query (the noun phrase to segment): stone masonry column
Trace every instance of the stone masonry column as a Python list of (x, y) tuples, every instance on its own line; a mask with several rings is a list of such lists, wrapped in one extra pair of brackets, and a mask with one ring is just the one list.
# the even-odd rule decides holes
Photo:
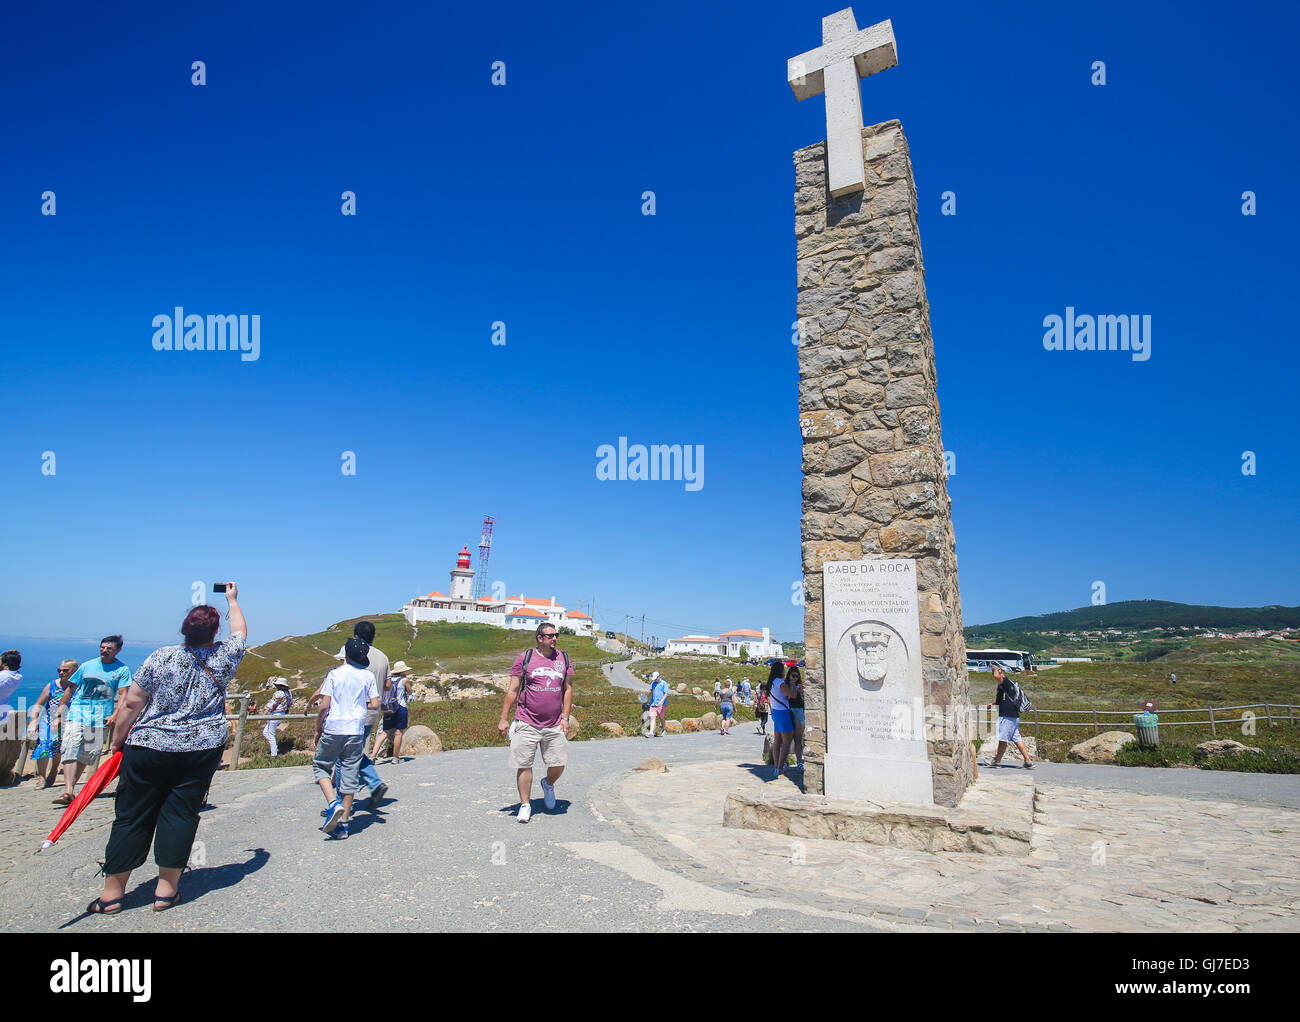
[(877, 556), (916, 559), (926, 709), (942, 715), (927, 722), (927, 742), (937, 804), (955, 807), (973, 776), (973, 760), (968, 731), (969, 691), (954, 540), (941, 439), (934, 352), (917, 221), (917, 204), (908, 146), (899, 121), (893, 120), (862, 129), (867, 189), (839, 199), (828, 197), (825, 142), (795, 152), (799, 403), (803, 450), (802, 560), (804, 575), (806, 659), (805, 790), (823, 794), (827, 734), (822, 599), (823, 562)]

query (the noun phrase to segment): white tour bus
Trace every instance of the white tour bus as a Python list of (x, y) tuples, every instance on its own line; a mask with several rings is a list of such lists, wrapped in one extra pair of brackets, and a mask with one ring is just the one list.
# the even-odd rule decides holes
[(991, 671), (994, 666), (1000, 666), (1008, 673), (1027, 671), (1033, 668), (1031, 655), (1028, 651), (1003, 649), (968, 649), (966, 654), (968, 671), (983, 672)]

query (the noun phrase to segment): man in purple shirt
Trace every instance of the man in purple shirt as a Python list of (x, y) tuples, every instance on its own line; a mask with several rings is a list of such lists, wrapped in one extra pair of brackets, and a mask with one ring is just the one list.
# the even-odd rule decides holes
[[(548, 621), (537, 627), (535, 647), (520, 654), (511, 669), (511, 681), (505, 695), (498, 728), (501, 735), (510, 737), (510, 762), (516, 769), (520, 804), (517, 816), (518, 822), (527, 823), (531, 815), (531, 791), (534, 761), (539, 748), (548, 773), (541, 783), (546, 809), (553, 810), (556, 804), (554, 785), (567, 764), (567, 738), (573, 694), (571, 679), (574, 672), (568, 656), (557, 648), (557, 628)], [(511, 706), (516, 706), (512, 731), (509, 722)]]

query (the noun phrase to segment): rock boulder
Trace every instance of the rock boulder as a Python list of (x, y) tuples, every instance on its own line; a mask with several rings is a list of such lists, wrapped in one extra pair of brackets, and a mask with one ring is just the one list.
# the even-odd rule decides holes
[(1248, 746), (1234, 740), (1216, 739), (1200, 743), (1196, 747), (1193, 757), (1199, 761), (1220, 756), (1236, 756), (1246, 753), (1261, 753), (1263, 749)]
[(685, 732), (697, 732), (701, 730), (701, 722), (700, 718), (684, 718), (681, 722), (681, 729)]
[(667, 765), (657, 757), (651, 757), (634, 768), (637, 771), (645, 771), (667, 773), (668, 769)]
[(0, 725), (0, 784), (6, 785), (12, 782), (14, 772), (17, 768), (22, 745), (22, 739), (25, 733), (26, 721), (17, 710), (13, 710)]
[(682, 721), (669, 719), (664, 721), (664, 732), (674, 734), (682, 733), (684, 729)]
[(623, 728), (618, 722), (604, 722), (599, 725), (611, 737), (622, 737), (626, 734)]
[(1119, 731), (1109, 731), (1074, 746), (1069, 750), (1068, 757), (1073, 762), (1096, 764), (1115, 764), (1118, 750), (1128, 744), (1136, 741), (1135, 736), (1127, 732)]
[(419, 755), (438, 753), (443, 752), (443, 745), (438, 735), (426, 726), (417, 724), (407, 728), (402, 741), (401, 750), (404, 754)]

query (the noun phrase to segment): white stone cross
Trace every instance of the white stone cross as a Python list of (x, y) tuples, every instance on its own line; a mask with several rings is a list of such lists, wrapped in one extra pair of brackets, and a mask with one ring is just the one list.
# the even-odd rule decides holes
[(851, 7), (822, 18), (823, 45), (788, 60), (788, 80), (796, 99), (801, 100), (824, 93), (826, 97), (828, 182), (830, 196), (837, 197), (865, 189), (862, 141), (863, 120), (858, 79), (897, 66), (897, 51), (891, 22), (887, 20), (859, 31)]

